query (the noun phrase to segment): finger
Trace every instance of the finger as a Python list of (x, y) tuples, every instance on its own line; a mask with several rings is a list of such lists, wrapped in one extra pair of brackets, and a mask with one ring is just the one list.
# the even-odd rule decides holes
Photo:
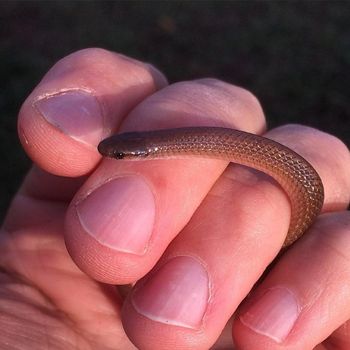
[[(124, 306), (123, 317), (123, 324), (129, 336), (136, 345), (146, 349), (154, 347), (159, 336), (163, 338), (164, 349), (168, 346), (175, 349), (180, 348), (207, 349), (215, 342), (230, 317), (280, 249), (288, 229), (290, 209), (288, 200), (282, 189), (265, 175), (242, 167), (230, 166), (216, 183), (182, 232), (170, 245), (153, 271), (137, 284)], [(283, 139), (283, 134), (295, 136), (289, 138), (288, 144), (292, 147), (303, 139), (304, 146), (300, 151), (318, 170), (322, 175), (326, 190), (326, 203), (333, 199), (327, 195), (343, 188), (342, 207), (346, 208), (350, 190), (350, 180), (342, 175), (349, 171), (350, 164), (338, 163), (337, 159), (345, 159), (347, 152), (346, 147), (334, 137), (313, 129), (299, 126), (290, 126), (273, 130), (274, 137)], [(338, 156), (320, 160), (313, 150), (315, 146), (321, 153), (330, 146)], [(327, 173), (329, 163), (338, 168), (337, 172)], [(335, 176), (338, 182), (329, 178)], [(331, 188), (335, 183), (339, 188)], [(251, 346), (246, 349), (256, 348)]]
[(350, 275), (349, 255), (350, 239), (350, 212), (341, 212), (322, 215), (308, 233), (281, 259), (262, 284), (253, 294), (240, 311), (240, 316), (234, 324), (234, 334), (238, 345), (243, 349), (248, 349), (253, 343), (255, 349), (313, 349), (350, 318), (350, 290), (348, 282)]
[(35, 163), (48, 172), (63, 176), (80, 176), (88, 173), (95, 167), (100, 158), (96, 148), (97, 144), (121, 123), (127, 112), (148, 95), (166, 84), (164, 77), (151, 66), (102, 49), (86, 49), (72, 54), (57, 62), (30, 95), (24, 103), (19, 114), (18, 125), (20, 139), (25, 150)]
[[(78, 265), (87, 273), (100, 281), (119, 284), (133, 282), (142, 276), (152, 268), (170, 242), (184, 226), (227, 164), (221, 161), (196, 159), (187, 160), (174, 159), (162, 161), (133, 162), (110, 160), (104, 161), (83, 187), (73, 201), (66, 218), (66, 241), (69, 252)], [(252, 95), (244, 90), (219, 81), (203, 80), (176, 84), (163, 89), (142, 102), (132, 112), (123, 124), (123, 130), (147, 129), (189, 125), (218, 125), (234, 127), (254, 132), (261, 132), (264, 127), (264, 119), (260, 106)], [(205, 172), (206, 176), (197, 176)]]

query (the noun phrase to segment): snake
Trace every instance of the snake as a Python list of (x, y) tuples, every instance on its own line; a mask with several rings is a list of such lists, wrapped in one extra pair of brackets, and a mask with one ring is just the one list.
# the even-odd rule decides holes
[(136, 160), (178, 158), (189, 156), (218, 159), (247, 166), (263, 172), (275, 179), (288, 196), (291, 207), (291, 213), (288, 231), (282, 248), (288, 247), (304, 234), (319, 214), (322, 208), (324, 200), (324, 188), (320, 176), (311, 164), (298, 153), (278, 142), (262, 136), (239, 130), (227, 128), (205, 126), (203, 127), (188, 127), (135, 132), (126, 132), (113, 135), (101, 141), (98, 146), (98, 150), (103, 156), (118, 159)]

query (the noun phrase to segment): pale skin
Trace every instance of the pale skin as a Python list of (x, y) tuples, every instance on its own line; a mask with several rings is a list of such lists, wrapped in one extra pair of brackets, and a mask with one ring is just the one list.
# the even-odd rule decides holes
[[(350, 198), (350, 152), (341, 141), (326, 133), (299, 125), (287, 125), (267, 132), (263, 111), (257, 99), (248, 91), (214, 79), (191, 81), (169, 85), (163, 75), (152, 66), (101, 49), (89, 49), (74, 53), (60, 61), (51, 69), (23, 104), (19, 116), (19, 136), (25, 150), (34, 163), (12, 203), (2, 228), (0, 250), (0, 348), (41, 349), (233, 349), (232, 338), (236, 349), (302, 349), (350, 349), (350, 213), (346, 211)], [(285, 252), (260, 281), (260, 276), (278, 253), (288, 230), (290, 211), (289, 199), (280, 187), (263, 174), (246, 168), (208, 159), (178, 159), (144, 162), (130, 162), (102, 159), (96, 148), (99, 141), (118, 131), (189, 126), (224, 126), (266, 135), (297, 151), (311, 163), (321, 176), (325, 189), (323, 213), (308, 232)], [(113, 285), (135, 284), (125, 299)], [(253, 292), (246, 297), (258, 280)]]

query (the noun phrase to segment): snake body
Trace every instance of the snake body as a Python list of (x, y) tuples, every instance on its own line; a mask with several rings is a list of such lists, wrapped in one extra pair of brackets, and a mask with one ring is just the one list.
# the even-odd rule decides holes
[(289, 197), (291, 205), (291, 216), (289, 229), (283, 247), (290, 245), (302, 235), (320, 212), (324, 201), (324, 191), (322, 182), (316, 170), (301, 156), (284, 145), (264, 137), (238, 130), (214, 127), (189, 127), (141, 132), (131, 132), (114, 135), (104, 140), (99, 144), (98, 149), (102, 155), (119, 159), (151, 159), (189, 156), (206, 157), (225, 160), (247, 166), (262, 171), (275, 179), (282, 187)]

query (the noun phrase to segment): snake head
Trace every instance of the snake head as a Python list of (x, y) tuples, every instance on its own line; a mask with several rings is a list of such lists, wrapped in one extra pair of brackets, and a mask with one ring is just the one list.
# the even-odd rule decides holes
[(100, 142), (98, 146), (98, 150), (103, 156), (118, 159), (131, 159), (146, 158), (149, 154), (145, 139), (140, 132), (130, 132), (114, 135)]

